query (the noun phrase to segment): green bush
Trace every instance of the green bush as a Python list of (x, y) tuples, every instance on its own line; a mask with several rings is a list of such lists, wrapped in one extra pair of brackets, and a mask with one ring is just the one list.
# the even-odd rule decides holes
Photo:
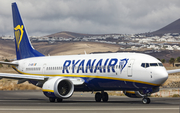
[(180, 95), (178, 94), (173, 94), (172, 97), (180, 97)]

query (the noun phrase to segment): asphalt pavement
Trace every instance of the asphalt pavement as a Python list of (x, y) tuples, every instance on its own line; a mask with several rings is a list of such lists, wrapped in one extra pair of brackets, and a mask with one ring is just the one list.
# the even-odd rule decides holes
[(49, 102), (48, 98), (44, 96), (42, 92), (40, 91), (0, 91), (0, 113), (8, 112), (9, 113), (25, 113), (23, 112), (30, 113), (51, 113), (49, 112), (57, 113), (61, 112), (66, 113), (108, 113), (121, 113), (119, 112), (128, 113), (180, 113), (180, 98), (151, 98), (151, 103), (149, 104), (142, 104), (141, 100), (143, 99), (139, 98), (130, 98), (122, 96), (123, 97), (115, 96), (110, 96), (108, 102), (95, 102), (94, 98), (94, 94), (91, 94), (91, 92), (85, 92), (87, 93), (80, 92), (74, 93), (72, 97), (68, 99), (64, 99), (63, 102), (58, 103), (58, 102), (53, 103)]

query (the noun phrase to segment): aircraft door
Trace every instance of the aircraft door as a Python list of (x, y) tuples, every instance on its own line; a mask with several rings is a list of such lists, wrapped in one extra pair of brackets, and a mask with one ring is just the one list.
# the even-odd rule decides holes
[(21, 62), (21, 67), (19, 69), (20, 71), (25, 72), (25, 67), (27, 67), (27, 62), (23, 61), (25, 62)]
[(128, 67), (127, 71), (127, 75), (128, 77), (132, 77), (133, 75), (133, 65), (135, 60), (133, 59), (132, 58), (128, 64), (128, 65), (127, 69)]
[(45, 74), (46, 68), (46, 63), (44, 63), (43, 66), (42, 70), (42, 74)]

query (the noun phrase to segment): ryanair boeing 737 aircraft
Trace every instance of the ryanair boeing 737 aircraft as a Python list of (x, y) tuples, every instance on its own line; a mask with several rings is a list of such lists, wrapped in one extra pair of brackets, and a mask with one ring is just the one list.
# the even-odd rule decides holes
[(58, 56), (45, 56), (33, 48), (27, 34), (18, 9), (16, 3), (12, 3), (12, 11), (14, 28), (15, 42), (17, 60), (9, 63), (5, 62), (0, 62), (2, 64), (12, 65), (13, 69), (15, 69), (19, 74), (0, 73), (0, 78), (7, 78), (18, 79), (18, 84), (22, 83), (26, 81), (35, 85), (42, 88), (42, 90), (45, 96), (48, 97), (50, 102), (56, 102), (54, 101), (60, 102), (64, 99), (70, 98), (73, 94), (74, 91), (96, 91), (95, 98), (96, 102), (101, 102), (99, 101), (107, 102), (109, 97), (106, 91), (123, 91), (126, 96), (134, 98), (143, 98), (142, 101), (145, 105), (146, 104), (150, 103), (150, 99), (147, 97), (151, 94), (159, 91), (159, 87), (166, 81), (168, 77), (168, 73), (173, 73), (180, 72), (180, 69), (167, 71), (166, 70), (160, 61), (153, 57), (145, 54), (135, 53), (119, 53), (97, 54), (74, 55)]

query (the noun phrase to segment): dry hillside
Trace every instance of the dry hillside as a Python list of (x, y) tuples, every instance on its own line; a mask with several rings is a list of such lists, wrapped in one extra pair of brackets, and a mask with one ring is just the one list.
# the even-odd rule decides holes
[[(32, 43), (32, 44), (36, 50), (37, 49), (40, 52), (44, 54), (44, 55), (48, 55), (48, 54), (52, 56), (53, 55), (71, 55), (80, 54), (84, 54), (84, 52), (85, 50), (88, 55), (88, 53), (97, 52), (104, 52), (111, 51), (113, 52), (118, 51), (119, 47), (120, 46), (109, 44), (100, 43), (88, 42), (70, 42), (64, 43), (58, 42), (54, 44), (49, 44), (46, 42), (34, 42), (36, 43)], [(5, 59), (5, 58), (9, 59), (13, 59), (17, 56), (15, 56), (15, 51), (14, 42), (9, 40), (0, 40), (0, 59)]]

